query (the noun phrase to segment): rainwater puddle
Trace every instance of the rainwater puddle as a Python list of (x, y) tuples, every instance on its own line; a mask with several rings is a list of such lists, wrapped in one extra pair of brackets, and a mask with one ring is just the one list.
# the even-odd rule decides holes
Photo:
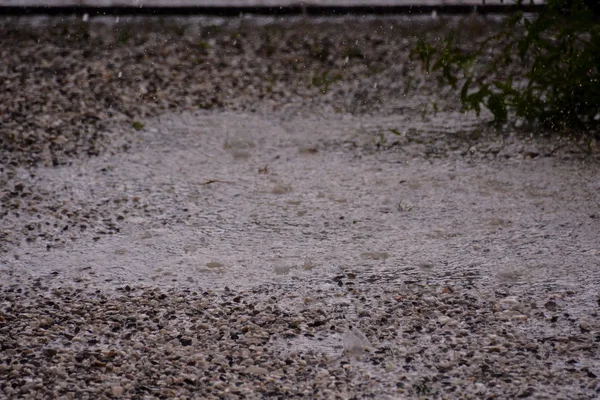
[[(588, 216), (595, 211), (585, 187), (594, 173), (574, 165), (554, 165), (552, 160), (473, 160), (455, 155), (429, 158), (407, 146), (403, 151), (374, 151), (374, 126), (383, 130), (420, 124), (401, 117), (359, 117), (335, 114), (310, 118), (299, 116), (274, 117), (228, 113), (200, 113), (163, 116), (147, 122), (131, 152), (95, 158), (71, 166), (38, 171), (37, 185), (83, 208), (101, 201), (111, 205), (98, 218), (119, 218), (125, 223), (118, 233), (75, 231), (72, 243), (50, 249), (39, 243), (25, 243), (11, 250), (8, 270), (25, 271), (34, 276), (55, 273), (63, 284), (68, 279), (103, 287), (130, 284), (188, 287), (247, 288), (267, 283), (300, 282), (310, 289), (311, 282), (329, 282), (332, 275), (350, 273), (373, 282), (434, 281), (474, 284), (483, 282), (528, 286), (550, 281), (556, 284), (575, 286), (582, 276), (596, 276), (599, 258), (597, 232)], [(430, 123), (430, 129), (447, 129), (449, 121), (442, 116)], [(583, 190), (573, 191), (573, 176), (581, 177)], [(531, 192), (543, 190), (543, 197)]]

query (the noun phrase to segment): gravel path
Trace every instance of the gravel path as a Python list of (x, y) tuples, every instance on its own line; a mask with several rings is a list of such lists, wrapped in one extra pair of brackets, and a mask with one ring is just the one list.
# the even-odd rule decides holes
[[(496, 133), (458, 111), (452, 97), (431, 84), (407, 58), (417, 32), (435, 33), (440, 21), (395, 19), (291, 21), (284, 26), (267, 19), (225, 21), (213, 19), (176, 20), (98, 22), (90, 25), (40, 20), (4, 20), (1, 75), (0, 172), (0, 398), (560, 398), (593, 399), (600, 394), (600, 326), (599, 167), (597, 150), (586, 153), (574, 142), (523, 137), (510, 129)], [(439, 109), (436, 114), (421, 115), (432, 93)], [(469, 20), (466, 26), (475, 31), (496, 22)], [(366, 30), (352, 28), (358, 20)]]

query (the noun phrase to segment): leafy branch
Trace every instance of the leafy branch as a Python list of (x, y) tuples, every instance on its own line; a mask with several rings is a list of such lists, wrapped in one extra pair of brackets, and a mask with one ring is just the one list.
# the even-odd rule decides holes
[[(462, 45), (460, 34), (455, 30), (442, 40), (434, 43), (420, 40), (410, 55), (419, 59), (427, 73), (436, 74), (442, 84), (447, 85), (458, 91), (460, 101), (464, 111), (474, 111), (478, 116), (484, 107), (494, 115), (494, 123), (503, 124), (513, 117), (523, 119), (532, 125), (539, 125), (556, 130), (571, 129), (588, 129), (597, 127), (600, 122), (600, 14), (596, 8), (591, 9), (585, 0), (548, 0), (545, 9), (533, 18), (524, 14), (518, 7), (506, 18), (501, 32), (488, 37), (472, 50)], [(521, 6), (524, 0), (517, 0), (514, 5)]]

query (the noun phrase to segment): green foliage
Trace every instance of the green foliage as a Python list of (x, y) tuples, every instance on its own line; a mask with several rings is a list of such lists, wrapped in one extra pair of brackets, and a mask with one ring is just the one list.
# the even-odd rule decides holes
[[(494, 115), (494, 123), (503, 124), (514, 116), (533, 124), (538, 124), (555, 130), (570, 129), (587, 129), (599, 126), (600, 112), (600, 15), (596, 9), (591, 10), (584, 0), (548, 0), (544, 10), (532, 18), (515, 7), (515, 11), (506, 18), (504, 27), (500, 32), (487, 37), (475, 49), (462, 46), (459, 32), (453, 32), (440, 41), (431, 43), (421, 39), (411, 53), (421, 61), (427, 73), (435, 73), (443, 84), (449, 85), (458, 91), (463, 109), (480, 114), (482, 107), (487, 109)], [(518, 0), (515, 6), (520, 6), (524, 0)]]
[(131, 124), (132, 128), (139, 131), (143, 129), (144, 129), (145, 125), (142, 123), (138, 121), (133, 121)]
[(206, 52), (211, 49), (211, 45), (206, 41), (202, 40), (198, 42), (198, 48)]

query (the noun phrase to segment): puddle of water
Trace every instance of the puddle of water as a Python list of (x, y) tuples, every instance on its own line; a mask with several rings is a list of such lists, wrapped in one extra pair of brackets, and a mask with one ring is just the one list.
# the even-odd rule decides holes
[[(418, 151), (373, 152), (372, 127), (402, 126), (408, 122), (401, 116), (380, 118), (333, 115), (323, 118), (288, 117), (284, 119), (229, 113), (167, 115), (148, 122), (132, 152), (92, 159), (66, 167), (39, 170), (37, 182), (44, 189), (83, 207), (103, 201), (114, 204), (101, 219), (121, 215), (126, 223), (119, 233), (80, 232), (76, 241), (49, 251), (41, 244), (27, 243), (11, 250), (9, 269), (41, 275), (57, 272), (64, 278), (108, 286), (136, 283), (171, 286), (247, 288), (270, 282), (285, 282), (295, 278), (314, 283), (334, 273), (348, 272), (390, 280), (428, 279), (432, 280), (479, 281), (531, 285), (544, 280), (575, 285), (582, 276), (589, 276), (600, 257), (593, 221), (588, 218), (595, 208), (585, 191), (573, 191), (572, 176), (593, 181), (578, 165), (552, 165), (552, 160), (476, 162), (453, 156), (425, 160)], [(542, 189), (546, 196), (530, 195), (531, 188)], [(439, 130), (449, 122), (440, 116)], [(430, 129), (436, 129), (436, 121), (429, 121)], [(342, 146), (351, 141), (355, 147)]]

